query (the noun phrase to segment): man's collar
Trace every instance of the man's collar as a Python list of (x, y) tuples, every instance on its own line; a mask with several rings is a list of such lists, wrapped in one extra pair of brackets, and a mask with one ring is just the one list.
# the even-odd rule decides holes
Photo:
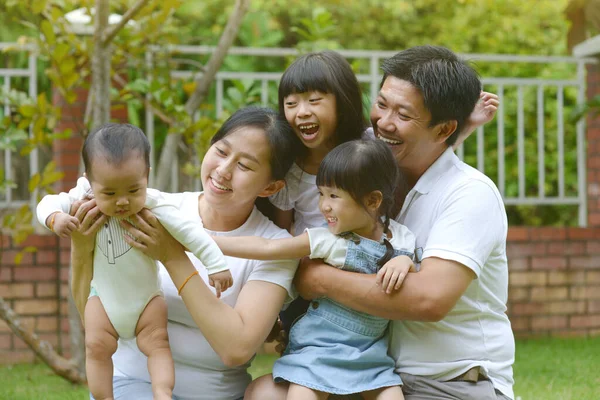
[(451, 146), (449, 146), (434, 162), (423, 174), (419, 179), (413, 189), (414, 190), (422, 194), (427, 194), (438, 181), (445, 171), (448, 171), (454, 163), (456, 157)]

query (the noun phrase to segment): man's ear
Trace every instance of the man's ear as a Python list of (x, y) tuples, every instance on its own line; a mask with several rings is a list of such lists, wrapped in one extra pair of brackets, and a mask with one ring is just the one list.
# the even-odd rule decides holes
[(276, 193), (282, 189), (285, 185), (285, 180), (278, 180), (270, 183), (258, 196), (259, 197), (268, 197)]
[(373, 211), (377, 211), (379, 208), (382, 202), (383, 198), (382, 192), (378, 190), (376, 190), (366, 195), (365, 200), (365, 205), (369, 210)]
[(440, 143), (444, 142), (456, 131), (457, 125), (457, 121), (455, 120), (451, 120), (438, 124), (437, 126), (438, 130), (437, 134), (436, 141)]

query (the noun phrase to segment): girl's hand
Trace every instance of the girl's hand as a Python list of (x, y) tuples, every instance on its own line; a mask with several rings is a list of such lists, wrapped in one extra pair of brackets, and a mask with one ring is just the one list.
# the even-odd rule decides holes
[(487, 123), (491, 121), (494, 117), (497, 111), (499, 104), (498, 95), (491, 93), (482, 91), (480, 95), (480, 99), (476, 104), (474, 109), (470, 115), (467, 122), (468, 126), (474, 129)]
[(376, 284), (382, 286), (382, 290), (388, 294), (389, 294), (394, 290), (398, 290), (401, 286), (409, 270), (414, 269), (413, 261), (407, 255), (402, 255), (394, 258), (387, 262), (377, 273)]
[(187, 258), (185, 255), (183, 246), (169, 234), (150, 210), (146, 209), (142, 209), (138, 214), (134, 215), (130, 218), (135, 226), (124, 220), (119, 221), (121, 225), (128, 233), (125, 237), (125, 241), (133, 247), (140, 250), (145, 254), (154, 259), (158, 260), (166, 266), (168, 261), (182, 254)]
[(95, 241), (95, 237), (96, 233), (101, 226), (106, 223), (107, 217), (99, 211), (95, 199), (91, 199), (87, 200), (80, 200), (73, 203), (70, 212), (79, 222), (79, 226), (78, 230), (72, 231), (71, 238), (72, 245), (84, 250), (89, 250), (89, 252), (93, 252)]

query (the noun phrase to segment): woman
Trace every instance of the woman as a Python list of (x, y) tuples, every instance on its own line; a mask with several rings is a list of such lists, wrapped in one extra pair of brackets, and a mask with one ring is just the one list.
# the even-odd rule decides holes
[[(182, 246), (168, 235), (149, 211), (144, 210), (131, 220), (139, 229), (124, 223), (125, 227), (136, 240), (126, 238), (129, 244), (162, 262), (161, 275), (162, 287), (168, 307), (168, 330), (175, 366), (176, 381), (174, 399), (240, 399), (251, 379), (246, 370), (252, 358), (267, 337), (284, 302), (291, 299), (290, 288), (298, 260), (260, 261), (226, 257), (235, 282), (233, 287), (224, 292), (219, 301), (208, 283), (205, 269), (195, 257), (186, 255)], [(200, 173), (205, 192), (172, 194), (173, 198), (188, 215), (202, 225), (211, 235), (254, 235), (270, 238), (289, 237), (288, 233), (272, 223), (255, 208), (256, 199), (274, 194), (284, 186), (283, 179), (295, 156), (296, 142), (288, 124), (272, 110), (261, 108), (246, 108), (237, 112), (228, 119), (214, 137), (202, 164)], [(145, 357), (133, 341), (120, 341), (114, 357), (114, 399), (153, 399)], [(102, 219), (96, 220), (98, 212), (92, 200), (80, 207), (75, 214), (81, 220), (82, 234), (73, 237), (73, 293), (78, 306), (86, 303), (91, 275), (91, 256), (94, 246), (92, 233), (102, 224)]]

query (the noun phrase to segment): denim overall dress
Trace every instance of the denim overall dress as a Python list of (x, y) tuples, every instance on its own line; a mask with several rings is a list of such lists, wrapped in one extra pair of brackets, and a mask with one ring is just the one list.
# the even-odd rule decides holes
[[(400, 376), (394, 372), (395, 362), (388, 354), (388, 329), (389, 320), (353, 310), (327, 298), (320, 298), (311, 302), (305, 315), (298, 320), (291, 328), (288, 345), (284, 354), (273, 366), (273, 375), (275, 382), (287, 381), (316, 390), (332, 394), (347, 394), (356, 393), (402, 384)], [(374, 275), (378, 269), (377, 261), (386, 253), (385, 244), (358, 236), (352, 232), (344, 236), (347, 240), (347, 251), (343, 270)], [(412, 253), (394, 249), (394, 256), (405, 255), (412, 257)]]

